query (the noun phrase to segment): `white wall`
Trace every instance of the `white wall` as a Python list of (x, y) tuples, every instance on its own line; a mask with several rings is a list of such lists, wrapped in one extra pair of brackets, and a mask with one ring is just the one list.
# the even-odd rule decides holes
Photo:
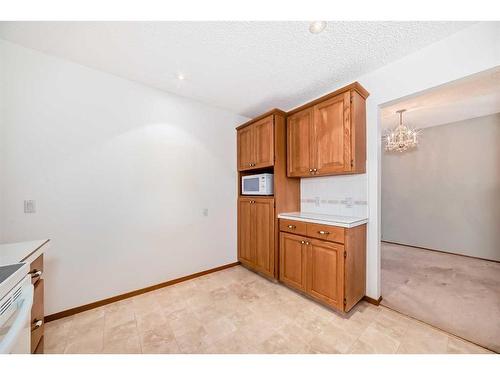
[[(247, 119), (213, 107), (163, 92), (6, 42), (0, 40), (0, 96), (2, 100), (0, 110), (0, 168), (1, 172), (0, 219), (2, 242), (20, 241), (47, 237), (52, 239), (51, 251), (46, 256), (46, 315), (55, 312), (236, 261), (236, 179), (235, 126)], [(23, 214), (23, 199), (36, 199), (37, 214)], [(209, 208), (209, 217), (202, 216), (202, 208)]]
[[(431, 45), (395, 62), (356, 79), (370, 92), (367, 102), (367, 191), (369, 216), (367, 246), (367, 286), (366, 295), (377, 299), (380, 295), (380, 205), (381, 125), (379, 117), (380, 106), (397, 99), (473, 74), (495, 67), (500, 65), (500, 22), (482, 22)], [(351, 82), (350, 80), (331, 87), (330, 92)], [(330, 177), (332, 189), (335, 190), (334, 182), (337, 177)]]
[(500, 113), (423, 129), (418, 147), (405, 153), (382, 153), (382, 240), (500, 261), (500, 166)]

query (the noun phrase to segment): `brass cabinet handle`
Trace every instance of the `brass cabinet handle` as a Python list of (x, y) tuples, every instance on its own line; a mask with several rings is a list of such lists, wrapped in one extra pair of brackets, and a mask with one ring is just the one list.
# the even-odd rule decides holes
[(329, 231), (325, 231), (321, 230), (317, 232), (320, 233), (318, 234), (325, 235), (326, 234), (327, 235), (331, 233)]
[(290, 229), (294, 229), (297, 227), (294, 225), (288, 225), (287, 227)]
[(38, 319), (34, 321), (32, 326), (32, 330), (36, 330), (37, 329), (43, 325), (43, 320)]
[(314, 174), (316, 174), (318, 170), (317, 168), (314, 168), (313, 171)]
[(313, 169), (310, 168), (309, 171), (311, 174), (313, 171)]
[(307, 241), (306, 240), (305, 244), (308, 245), (311, 243)]
[(301, 244), (305, 244), (305, 240), (304, 242), (302, 239)]
[(32, 278), (40, 277), (41, 276), (43, 272), (40, 270), (34, 270), (29, 273), (30, 274)]

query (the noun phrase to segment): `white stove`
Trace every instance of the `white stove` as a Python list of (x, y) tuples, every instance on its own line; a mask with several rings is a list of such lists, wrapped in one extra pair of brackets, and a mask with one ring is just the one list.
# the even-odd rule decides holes
[(29, 265), (22, 262), (10, 265), (0, 266), (0, 354), (9, 353), (15, 353), (30, 354), (31, 331), (30, 322), (33, 299), (33, 287), (29, 273)]

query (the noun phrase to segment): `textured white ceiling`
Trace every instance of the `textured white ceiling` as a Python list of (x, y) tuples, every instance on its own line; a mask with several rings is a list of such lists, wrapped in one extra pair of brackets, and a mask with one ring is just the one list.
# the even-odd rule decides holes
[[(308, 32), (309, 22), (0, 22), (0, 37), (13, 42), (160, 89), (189, 97), (251, 117), (275, 107), (287, 110), (312, 99), (332, 89), (338, 83), (353, 80), (360, 75), (375, 69), (471, 25), (465, 22), (328, 22), (325, 32), (315, 35)], [(183, 82), (176, 79), (177, 72), (182, 72), (186, 78)]]
[(395, 112), (400, 109), (406, 109), (403, 119), (408, 126), (421, 129), (488, 115), (500, 112), (500, 66), (493, 69), (464, 78), (404, 99), (391, 104), (383, 108), (381, 112), (382, 126), (383, 130), (397, 126), (400, 117)]

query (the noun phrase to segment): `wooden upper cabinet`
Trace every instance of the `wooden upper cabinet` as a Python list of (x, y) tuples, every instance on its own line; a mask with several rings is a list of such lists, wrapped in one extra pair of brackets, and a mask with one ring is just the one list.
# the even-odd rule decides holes
[(306, 175), (309, 175), (312, 169), (312, 149), (311, 151), (313, 128), (313, 108), (308, 108), (291, 116), (287, 120), (287, 173), (289, 177), (298, 177)]
[(316, 175), (322, 175), (338, 173), (350, 171), (351, 159), (351, 152), (350, 143), (351, 139), (350, 128), (350, 93), (348, 92), (337, 96), (318, 104), (314, 107), (313, 148), (313, 169)]
[(344, 246), (339, 244), (329, 242), (320, 240), (308, 239), (307, 272), (307, 292), (316, 298), (343, 311), (344, 263)]
[(280, 281), (284, 282), (284, 283), (301, 290), (305, 291), (306, 287), (306, 253), (305, 255), (306, 247), (304, 238), (293, 234), (281, 233), (280, 236), (280, 253), (279, 257), (280, 261)]
[(287, 159), (288, 163), (287, 172), (288, 177), (307, 177), (342, 174), (364, 173), (366, 169), (366, 119), (365, 98), (369, 95), (359, 84), (355, 83), (297, 109), (292, 111), (287, 120)]
[(253, 133), (251, 127), (247, 127), (242, 129), (237, 132), (237, 146), (238, 150), (237, 154), (238, 158), (238, 169), (241, 170), (252, 168), (253, 158), (254, 158), (253, 151), (254, 150), (253, 143)]
[(254, 147), (255, 151), (254, 164), (254, 168), (260, 168), (274, 165), (274, 156), (273, 115), (259, 121), (253, 125), (252, 124), (254, 135)]
[(238, 170), (246, 170), (266, 167), (274, 165), (274, 116), (270, 115), (256, 122), (237, 130)]

